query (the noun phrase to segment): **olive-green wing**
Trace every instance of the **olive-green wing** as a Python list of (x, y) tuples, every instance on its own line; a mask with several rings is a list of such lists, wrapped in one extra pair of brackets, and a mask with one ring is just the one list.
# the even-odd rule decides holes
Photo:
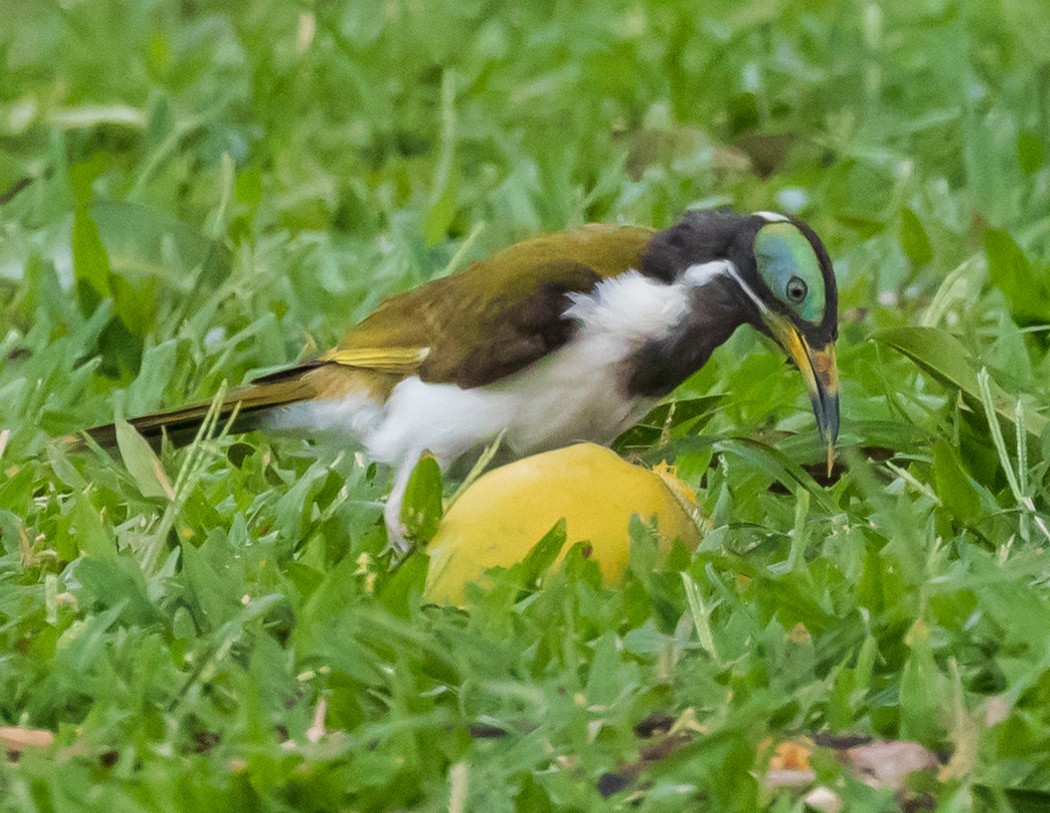
[(464, 387), (482, 386), (521, 369), (568, 342), (575, 325), (562, 318), (572, 292), (589, 292), (601, 279), (616, 276), (641, 265), (641, 257), (654, 231), (640, 227), (616, 226), (589, 226), (577, 231), (537, 237), (514, 245), (449, 277), (439, 279), (390, 299), (346, 335), (340, 346), (326, 354), (321, 360), (378, 372), (419, 376), (428, 382), (452, 382)]

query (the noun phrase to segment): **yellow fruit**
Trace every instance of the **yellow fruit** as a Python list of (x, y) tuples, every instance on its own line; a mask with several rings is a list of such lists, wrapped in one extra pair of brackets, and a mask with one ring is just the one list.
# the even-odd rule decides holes
[(427, 550), (430, 562), (424, 597), (429, 601), (463, 605), (466, 583), (480, 581), (484, 571), (494, 566), (508, 567), (521, 561), (559, 519), (566, 519), (567, 540), (562, 555), (576, 542), (586, 539), (592, 547), (592, 556), (599, 564), (606, 584), (619, 584), (628, 565), (630, 546), (628, 527), (633, 514), (648, 522), (655, 518), (657, 529), (663, 542), (679, 539), (694, 548), (700, 541), (700, 531), (692, 515), (696, 513), (695, 498), (689, 488), (665, 468), (657, 473), (629, 463), (607, 448), (591, 444), (580, 444), (528, 457), (488, 472), (467, 488), (446, 514)]

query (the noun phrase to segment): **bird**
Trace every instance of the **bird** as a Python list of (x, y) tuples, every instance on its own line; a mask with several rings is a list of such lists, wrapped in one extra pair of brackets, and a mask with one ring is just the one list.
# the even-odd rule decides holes
[[(234, 432), (257, 429), (336, 438), (358, 445), (372, 460), (393, 466), (392, 486), (383, 512), (390, 546), (401, 553), (412, 546), (401, 519), (402, 501), (412, 471), (422, 455), (431, 454), (442, 468), (498, 439), (517, 458), (583, 441), (608, 444), (700, 368), (738, 328), (747, 325), (772, 338), (800, 370), (810, 396), (818, 431), (831, 459), (839, 428), (839, 381), (835, 352), (837, 333), (837, 285), (828, 251), (812, 228), (797, 218), (768, 211), (746, 214), (724, 207), (686, 211), (671, 227), (595, 224), (523, 240), (450, 274), (391, 297), (347, 333), (336, 348), (228, 391), (219, 408)], [(211, 407), (210, 401), (131, 418), (131, 425), (156, 446), (166, 434), (175, 444), (192, 439)], [(115, 425), (108, 424), (85, 430), (100, 446), (116, 446)]]

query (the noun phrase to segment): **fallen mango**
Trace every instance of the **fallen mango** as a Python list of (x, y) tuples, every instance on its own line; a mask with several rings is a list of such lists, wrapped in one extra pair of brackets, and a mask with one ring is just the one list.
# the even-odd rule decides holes
[(466, 583), (481, 582), (485, 570), (497, 566), (508, 567), (522, 560), (539, 540), (563, 517), (566, 522), (567, 540), (562, 555), (577, 541), (588, 541), (607, 585), (621, 582), (630, 557), (629, 523), (634, 514), (646, 522), (654, 520), (660, 537), (668, 544), (677, 538), (693, 548), (701, 541), (695, 498), (687, 486), (664, 467), (654, 471), (627, 462), (609, 449), (592, 444), (578, 444), (525, 458), (486, 473), (468, 487), (447, 512), (427, 549), (430, 562), (424, 597), (434, 603), (464, 604)]

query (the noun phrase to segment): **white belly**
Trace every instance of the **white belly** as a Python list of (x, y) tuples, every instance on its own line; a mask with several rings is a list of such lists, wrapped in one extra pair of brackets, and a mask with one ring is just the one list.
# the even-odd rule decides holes
[(399, 383), (384, 406), (357, 395), (338, 400), (306, 402), (283, 408), (272, 416), (269, 427), (278, 430), (301, 430), (356, 439), (374, 460), (395, 464), (426, 449), (447, 464), (468, 450), (488, 443), (505, 431), (504, 444), (520, 456), (584, 440), (607, 443), (649, 411), (655, 399), (626, 399), (619, 382), (620, 368), (616, 363), (589, 367), (583, 364), (586, 348), (573, 346), (555, 352), (551, 357), (494, 384), (465, 390), (453, 384), (426, 383), (414, 376)]
[(582, 440), (606, 443), (646, 412), (653, 400), (627, 401), (618, 382), (620, 367), (608, 365), (586, 369), (581, 365), (583, 348), (573, 347), (556, 351), (551, 357), (495, 384), (466, 390), (452, 384), (430, 384), (412, 376), (396, 386), (388, 402), (385, 419), (364, 440), (368, 452), (374, 459), (393, 462), (427, 448), (443, 462), (449, 462), (470, 448), (489, 442), (505, 430), (505, 444), (520, 456)]

